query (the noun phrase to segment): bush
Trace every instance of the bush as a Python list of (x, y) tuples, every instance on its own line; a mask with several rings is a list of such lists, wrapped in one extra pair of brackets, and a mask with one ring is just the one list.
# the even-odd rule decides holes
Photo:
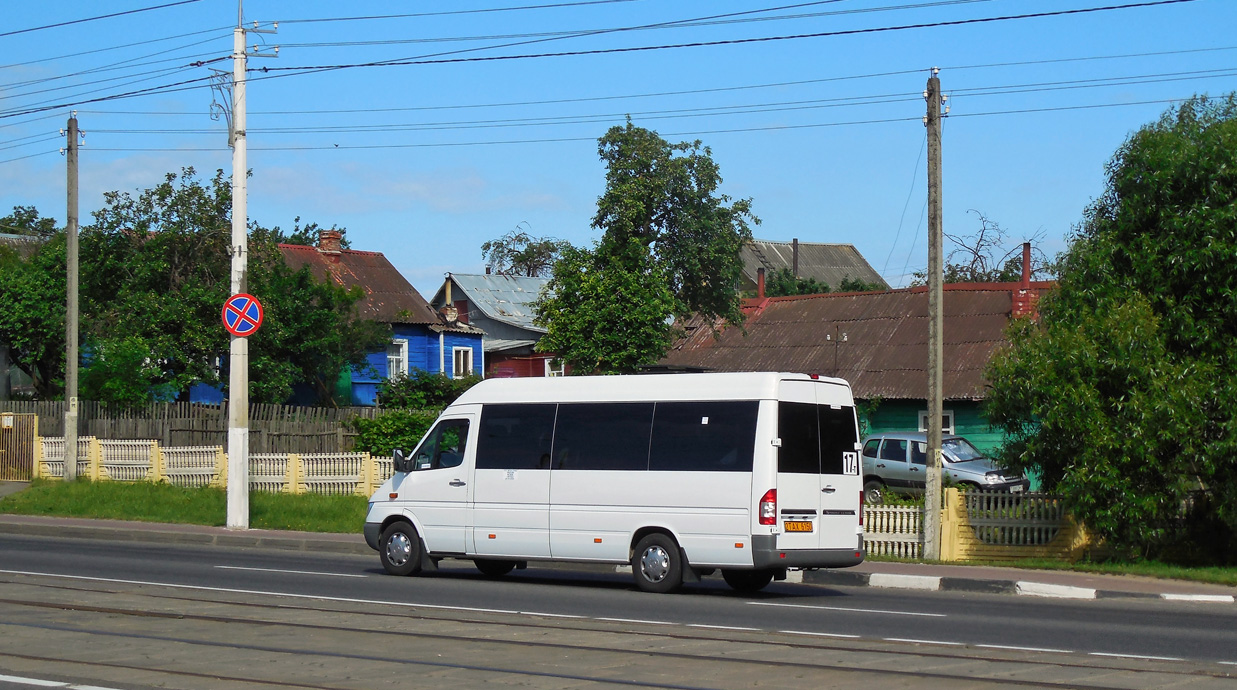
[(391, 455), (394, 449), (398, 448), (405, 451), (411, 451), (425, 434), (438, 416), (438, 410), (422, 410), (395, 409), (385, 411), (374, 419), (355, 418), (349, 423), (357, 433), (353, 450), (382, 456)]
[(481, 380), (480, 376), (474, 375), (458, 379), (451, 379), (440, 373), (431, 373), (418, 370), (407, 376), (399, 375), (386, 381), (379, 386), (378, 397), (379, 405), (384, 408), (395, 408), (419, 410), (442, 409), (453, 402), (466, 391)]

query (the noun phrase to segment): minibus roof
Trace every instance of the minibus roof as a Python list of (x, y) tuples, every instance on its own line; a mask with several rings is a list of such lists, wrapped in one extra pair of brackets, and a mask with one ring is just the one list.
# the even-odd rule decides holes
[(697, 373), (608, 376), (578, 376), (487, 379), (474, 386), (457, 399), (455, 404), (539, 402), (706, 401), (777, 399), (780, 381), (814, 381), (827, 385), (849, 387), (845, 380), (792, 373), (762, 372), (736, 372), (732, 373)]

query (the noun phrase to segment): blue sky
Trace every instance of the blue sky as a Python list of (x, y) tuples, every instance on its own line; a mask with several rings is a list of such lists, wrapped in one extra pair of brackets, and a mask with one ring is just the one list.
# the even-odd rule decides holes
[[(1088, 203), (1103, 190), (1104, 166), (1131, 131), (1157, 118), (1176, 98), (1237, 91), (1237, 1), (1199, 0), (1118, 10), (836, 35), (846, 32), (1133, 4), (1139, 0), (836, 0), (825, 2), (487, 0), (387, 3), (251, 0), (244, 5), (245, 22), (279, 23), (276, 35), (250, 35), (248, 42), (280, 47), (277, 59), (254, 59), (249, 84), (249, 218), (290, 229), (294, 218), (345, 227), (354, 248), (381, 251), (428, 298), (447, 272), (483, 272), (481, 244), (517, 228), (586, 245), (600, 236), (589, 225), (605, 181), (595, 139), (626, 116), (674, 141), (701, 139), (721, 166), (724, 194), (753, 200), (759, 239), (852, 243), (895, 287), (926, 263), (923, 91), (930, 67), (938, 67), (951, 112), (944, 125), (944, 231), (965, 236), (978, 230), (976, 209), (1008, 231), (1010, 248), (1033, 236), (1048, 255), (1061, 250)], [(0, 33), (0, 215), (21, 204), (64, 221), (65, 169), (57, 133), (75, 105), (85, 138), (81, 152), (81, 209), (84, 224), (110, 190), (136, 192), (189, 165), (207, 179), (216, 168), (232, 170), (225, 123), (209, 116), (213, 93), (198, 80), (181, 90), (89, 103), (80, 101), (206, 77), (211, 67), (230, 70), (228, 56), (238, 11), (234, 1), (204, 0), (40, 30), (27, 29), (172, 3), (178, 0), (10, 3)], [(304, 71), (287, 68), (357, 64), (410, 58), (472, 61)], [(492, 60), (482, 58), (724, 42), (718, 45)], [(823, 33), (835, 35), (759, 41), (746, 40)]]

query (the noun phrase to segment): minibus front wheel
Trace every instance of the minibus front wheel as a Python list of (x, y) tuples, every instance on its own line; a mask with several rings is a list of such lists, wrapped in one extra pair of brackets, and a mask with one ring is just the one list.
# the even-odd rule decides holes
[(640, 540), (635, 547), (631, 561), (633, 576), (638, 587), (645, 591), (657, 593), (666, 593), (676, 590), (683, 584), (683, 565), (680, 549), (672, 538), (662, 533), (651, 533)]
[(407, 522), (399, 521), (391, 524), (383, 531), (379, 543), (379, 553), (382, 564), (389, 574), (405, 576), (416, 574), (421, 570), (422, 552), (421, 540), (414, 527)]

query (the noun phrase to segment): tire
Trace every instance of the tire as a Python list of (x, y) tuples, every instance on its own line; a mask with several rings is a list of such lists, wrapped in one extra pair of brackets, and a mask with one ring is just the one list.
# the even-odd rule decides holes
[(498, 578), (503, 576), (515, 569), (516, 565), (515, 561), (510, 561), (483, 559), (474, 559), (474, 563), (478, 570), (485, 576), (491, 578)]
[(656, 593), (667, 593), (677, 590), (682, 584), (682, 561), (677, 543), (667, 535), (660, 533), (654, 533), (646, 536), (637, 543), (631, 561), (633, 577), (637, 586), (644, 591)]
[(772, 570), (722, 570), (722, 577), (730, 587), (738, 592), (747, 594), (760, 591), (772, 581), (774, 574)]
[(864, 503), (868, 505), (879, 505), (883, 503), (885, 490), (884, 484), (878, 480), (870, 480), (865, 483), (863, 488), (864, 494)]
[(421, 569), (423, 554), (420, 538), (412, 524), (403, 521), (393, 523), (384, 530), (379, 541), (379, 553), (382, 564), (386, 571), (393, 575), (405, 576), (417, 574)]

